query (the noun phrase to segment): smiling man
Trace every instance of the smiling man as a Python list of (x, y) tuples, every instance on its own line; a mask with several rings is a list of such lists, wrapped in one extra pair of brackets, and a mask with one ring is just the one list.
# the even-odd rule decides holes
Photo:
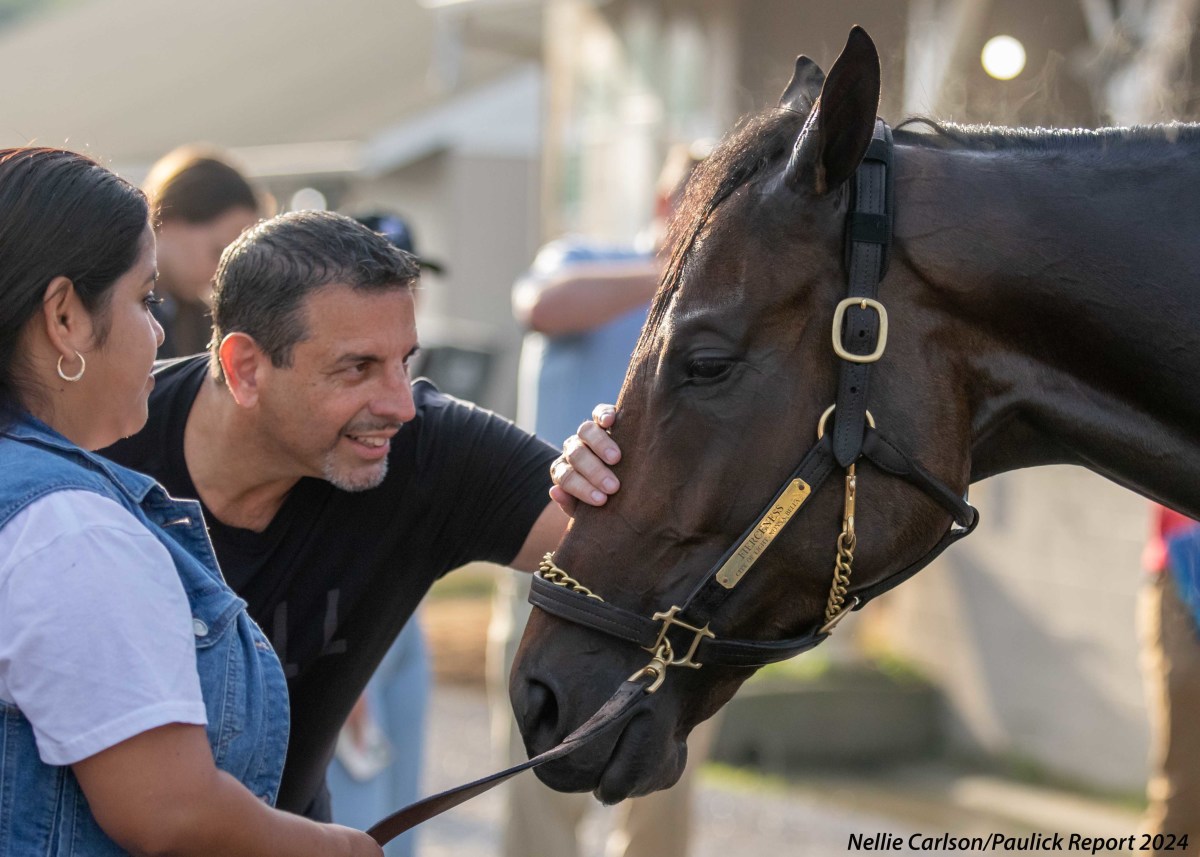
[[(469, 561), (486, 560), (529, 571), (560, 539), (568, 518), (548, 498), (550, 464), (558, 452), (500, 417), (440, 393), (426, 381), (411, 382), (408, 366), (418, 347), (412, 290), (418, 274), (416, 259), (349, 218), (327, 212), (295, 212), (264, 222), (243, 234), (224, 254), (215, 280), (212, 352), (161, 365), (145, 430), (105, 452), (113, 459), (157, 478), (173, 496), (200, 499), (217, 557), (230, 585), (248, 601), (251, 614), (270, 636), (288, 675), (293, 725), (279, 806), (319, 818), (329, 815), (323, 777), (337, 732), (388, 647), (432, 583), (444, 573)], [(196, 625), (196, 646), (209, 645), (225, 628)]]

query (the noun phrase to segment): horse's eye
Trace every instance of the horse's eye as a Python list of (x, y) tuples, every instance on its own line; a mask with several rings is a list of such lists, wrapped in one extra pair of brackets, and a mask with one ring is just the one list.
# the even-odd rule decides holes
[(734, 361), (723, 358), (697, 358), (689, 362), (687, 372), (689, 380), (701, 382), (715, 381), (725, 376), (731, 369)]

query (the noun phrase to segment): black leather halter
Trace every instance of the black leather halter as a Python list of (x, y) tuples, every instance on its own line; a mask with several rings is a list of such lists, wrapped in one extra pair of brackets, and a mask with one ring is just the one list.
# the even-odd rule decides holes
[[(386, 817), (368, 831), (381, 845), (410, 828), (492, 788), (520, 772), (565, 756), (628, 719), (644, 696), (658, 688), (670, 666), (698, 667), (707, 664), (753, 668), (792, 657), (821, 643), (841, 617), (911, 577), (954, 542), (972, 532), (979, 519), (975, 509), (871, 426), (866, 404), (870, 365), (883, 353), (886, 310), (874, 299), (887, 266), (892, 224), (891, 131), (878, 120), (872, 142), (854, 180), (852, 207), (846, 224), (848, 297), (839, 304), (834, 327), (835, 349), (842, 361), (832, 433), (821, 435), (759, 517), (715, 565), (680, 607), (646, 617), (603, 601), (578, 587), (553, 582), (540, 572), (533, 578), (530, 601), (549, 613), (637, 645), (655, 654), (651, 664), (621, 684), (601, 709), (555, 747), (526, 762), (419, 801)], [(847, 592), (851, 606), (800, 637), (774, 641), (717, 639), (707, 626), (732, 589), (788, 521), (837, 468), (849, 468), (864, 457), (882, 471), (914, 484), (951, 513), (954, 522), (932, 550), (915, 563), (874, 584)], [(736, 579), (725, 571), (730, 563), (737, 565)]]
[[(649, 618), (582, 593), (538, 573), (532, 583), (530, 603), (552, 614), (655, 652), (666, 640), (675, 656), (671, 664), (695, 667), (704, 664), (755, 667), (790, 658), (819, 644), (828, 636), (839, 615), (796, 638), (772, 641), (719, 639), (713, 635), (708, 626), (726, 598), (774, 536), (837, 468), (848, 468), (864, 457), (884, 472), (903, 479), (921, 489), (950, 513), (954, 523), (933, 549), (916, 562), (871, 585), (847, 592), (853, 610), (912, 576), (954, 542), (972, 532), (978, 521), (977, 511), (872, 426), (866, 407), (870, 369), (886, 347), (886, 311), (876, 299), (879, 283), (886, 272), (892, 231), (892, 136), (887, 124), (879, 120), (864, 160), (856, 172), (846, 230), (847, 298), (838, 305), (832, 332), (841, 367), (832, 432), (819, 437), (760, 516), (710, 570), (682, 604)], [(736, 580), (720, 572), (739, 554), (750, 554), (749, 561), (740, 563)], [(804, 486), (797, 498), (797, 479)]]

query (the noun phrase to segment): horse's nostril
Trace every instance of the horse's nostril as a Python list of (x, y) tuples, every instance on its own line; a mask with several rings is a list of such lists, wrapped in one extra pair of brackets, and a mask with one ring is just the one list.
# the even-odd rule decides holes
[(514, 683), (512, 699), (526, 750), (531, 756), (550, 748), (557, 744), (561, 737), (558, 733), (559, 728), (560, 708), (556, 694), (548, 685), (535, 679), (526, 679), (519, 685)]
[(559, 712), (556, 697), (552, 690), (540, 681), (530, 680), (527, 697), (526, 722), (528, 733), (531, 737), (539, 732), (553, 732), (557, 724)]

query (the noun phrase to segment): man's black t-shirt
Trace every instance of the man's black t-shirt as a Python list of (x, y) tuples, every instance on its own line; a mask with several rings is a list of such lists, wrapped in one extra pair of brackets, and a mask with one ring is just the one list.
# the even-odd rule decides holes
[[(292, 718), (288, 755), (278, 806), (302, 813), (319, 792), (340, 726), (383, 656), (434, 580), (469, 561), (511, 562), (548, 501), (548, 465), (558, 452), (496, 415), (440, 393), (429, 381), (419, 380), (412, 385), (417, 415), (392, 439), (387, 476), (379, 488), (346, 493), (321, 479), (301, 478), (263, 533), (227, 526), (203, 509), (215, 551), (228, 583), (248, 602), (250, 614), (271, 638), (288, 678)], [(207, 357), (199, 356), (159, 365), (149, 405), (149, 419), (143, 431), (103, 451), (106, 456), (155, 478), (175, 497), (199, 499), (184, 460), (184, 432), (189, 412), (207, 373)]]

